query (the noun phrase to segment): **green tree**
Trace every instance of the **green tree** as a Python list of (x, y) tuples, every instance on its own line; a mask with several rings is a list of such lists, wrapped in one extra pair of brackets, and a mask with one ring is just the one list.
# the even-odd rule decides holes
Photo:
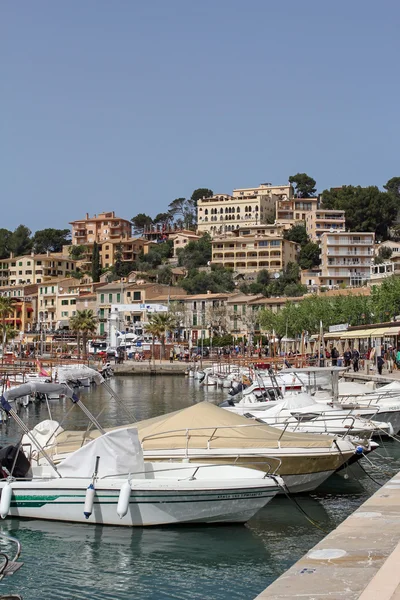
[(219, 266), (213, 266), (210, 272), (200, 272), (196, 269), (190, 270), (188, 274), (179, 284), (190, 294), (197, 294), (206, 293), (209, 291), (213, 293), (221, 293), (233, 291), (235, 288), (235, 284), (233, 280), (232, 271)]
[(308, 198), (314, 196), (316, 192), (316, 181), (311, 177), (304, 173), (296, 173), (298, 174), (289, 177), (289, 183), (295, 186), (295, 193), (297, 197), (302, 198)]
[(9, 257), (10, 251), (9, 245), (12, 234), (12, 232), (4, 228), (0, 228), (0, 259), (3, 259)]
[(287, 240), (292, 241), (303, 246), (309, 243), (310, 240), (304, 225), (297, 224), (299, 225), (294, 225), (289, 229), (284, 231), (284, 238)]
[(36, 231), (32, 239), (33, 248), (36, 253), (55, 252), (61, 252), (64, 245), (69, 245), (71, 242), (71, 234), (69, 229), (55, 229), (50, 228)]
[(83, 245), (71, 245), (69, 248), (69, 253), (70, 257), (74, 260), (79, 260), (83, 258), (87, 251), (87, 247)]
[(387, 191), (387, 192), (391, 194), (395, 197), (397, 201), (400, 201), (400, 177), (393, 177), (383, 186)]
[(171, 332), (175, 329), (176, 325), (176, 321), (174, 317), (170, 314), (165, 312), (166, 313), (154, 313), (149, 315), (149, 322), (145, 330), (153, 336), (153, 358), (154, 356), (154, 337), (159, 337), (161, 344), (161, 354), (162, 358), (165, 358), (165, 342), (167, 333)]
[(26, 254), (31, 251), (32, 246), (31, 233), (30, 229), (23, 225), (19, 225), (13, 232), (9, 240), (9, 250), (16, 256)]
[(387, 321), (400, 314), (400, 280), (397, 276), (392, 276), (383, 280), (381, 285), (372, 287), (371, 293), (372, 309), (376, 322)]
[(269, 272), (265, 269), (261, 269), (263, 270), (258, 271), (256, 281), (249, 284), (243, 284), (240, 288), (241, 291), (246, 294), (252, 294), (254, 295), (261, 294), (267, 297), (268, 293), (268, 287), (271, 281)]
[(117, 244), (114, 255), (114, 263), (112, 269), (115, 274), (119, 277), (122, 277), (123, 267), (123, 249), (121, 244)]
[(313, 242), (309, 242), (301, 248), (299, 256), (299, 265), (301, 269), (310, 269), (316, 266), (319, 266), (321, 261), (320, 258), (320, 248), (318, 244)]
[(143, 213), (139, 213), (139, 214), (132, 218), (131, 221), (133, 223), (134, 231), (136, 235), (143, 235), (145, 229), (149, 228), (153, 223), (153, 221), (151, 217)]
[(183, 266), (189, 270), (196, 269), (201, 266), (206, 266), (211, 261), (212, 255), (212, 247), (210, 234), (206, 233), (197, 241), (191, 241), (183, 248), (178, 251), (178, 262), (179, 266)]
[(165, 212), (163, 213), (158, 213), (154, 219), (153, 218), (153, 223), (156, 225), (163, 225), (167, 226), (172, 222), (173, 218), (170, 212)]
[(394, 222), (397, 216), (398, 207), (398, 203), (395, 197), (391, 193), (381, 191), (375, 186), (364, 187), (358, 186), (344, 186), (340, 188), (332, 188), (323, 192), (322, 197), (323, 208), (329, 209), (342, 210), (346, 210), (346, 225), (353, 231), (368, 232), (375, 232), (377, 236), (382, 239), (387, 239), (388, 235), (388, 230)]
[(197, 205), (198, 201), (204, 198), (209, 198), (213, 196), (214, 194), (212, 190), (207, 188), (199, 188), (194, 190), (191, 196), (191, 200), (193, 201), (196, 207), (197, 207)]
[[(83, 353), (84, 357), (87, 357), (87, 344), (88, 336), (95, 333), (97, 326), (97, 319), (95, 315), (92, 310), (88, 309), (78, 310), (75, 315), (70, 318), (70, 326), (73, 331), (82, 336)], [(78, 340), (78, 353), (80, 352), (79, 343), (79, 337)]]
[(100, 256), (99, 247), (96, 241), (93, 245), (92, 260), (92, 264), (91, 273), (93, 282), (95, 283), (100, 281), (100, 276), (102, 271), (100, 261)]
[(375, 256), (374, 261), (375, 264), (381, 264), (387, 261), (391, 258), (392, 254), (392, 249), (389, 247), (381, 246), (383, 247), (380, 247), (377, 255)]
[(172, 279), (173, 277), (171, 267), (167, 266), (169, 265), (164, 265), (157, 269), (156, 273), (157, 275), (157, 282), (161, 284), (171, 285), (172, 283)]

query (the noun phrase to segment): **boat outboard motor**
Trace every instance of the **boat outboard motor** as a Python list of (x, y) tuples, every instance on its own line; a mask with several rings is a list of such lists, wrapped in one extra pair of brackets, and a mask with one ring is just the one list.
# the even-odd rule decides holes
[(14, 478), (29, 478), (32, 476), (31, 471), (31, 466), (29, 461), (20, 447), (16, 445), (11, 445), (0, 448), (0, 478), (6, 478), (10, 472)]
[(235, 405), (234, 401), (232, 399), (228, 398), (228, 399), (219, 404), (219, 407), (223, 408), (230, 407), (234, 407)]
[(247, 387), (244, 383), (240, 382), (239, 382), (235, 385), (232, 384), (232, 385), (228, 392), (230, 396), (234, 396), (242, 391)]

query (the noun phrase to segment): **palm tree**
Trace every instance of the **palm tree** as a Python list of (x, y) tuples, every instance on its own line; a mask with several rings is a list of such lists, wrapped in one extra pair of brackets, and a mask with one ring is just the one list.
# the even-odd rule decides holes
[(10, 297), (2, 296), (0, 298), (0, 313), (1, 323), (2, 337), (2, 341), (3, 353), (4, 351), (4, 346), (6, 342), (6, 321), (9, 316), (14, 313), (14, 305), (15, 299)]
[(80, 350), (80, 335), (82, 335), (83, 351), (84, 357), (87, 358), (87, 339), (89, 334), (93, 334), (96, 330), (97, 326), (97, 318), (92, 310), (88, 309), (77, 311), (75, 315), (70, 318), (70, 325), (71, 329), (77, 333), (78, 354)]
[(153, 338), (153, 343), (152, 347), (153, 355), (154, 357), (154, 338), (155, 336), (159, 337), (161, 344), (161, 350), (162, 358), (165, 358), (165, 344), (166, 334), (174, 329), (176, 325), (176, 319), (171, 314), (167, 313), (154, 313), (149, 316), (149, 323), (146, 327), (146, 331), (152, 334)]

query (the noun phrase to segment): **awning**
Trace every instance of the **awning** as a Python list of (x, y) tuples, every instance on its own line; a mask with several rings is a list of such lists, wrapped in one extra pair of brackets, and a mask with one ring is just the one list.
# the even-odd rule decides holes
[(331, 332), (324, 333), (324, 338), (328, 340), (334, 339), (338, 339), (342, 338), (346, 331), (338, 331), (340, 332), (335, 332), (329, 333)]
[[(395, 336), (400, 335), (400, 324), (397, 326), (376, 328), (357, 330), (343, 332), (339, 339), (349, 339), (372, 338), (376, 338), (388, 336)], [(330, 339), (327, 335), (326, 338)]]
[(355, 339), (364, 338), (375, 337), (375, 332), (378, 330), (374, 329), (363, 329), (359, 330), (356, 330), (343, 332), (341, 336), (339, 337), (342, 339)]

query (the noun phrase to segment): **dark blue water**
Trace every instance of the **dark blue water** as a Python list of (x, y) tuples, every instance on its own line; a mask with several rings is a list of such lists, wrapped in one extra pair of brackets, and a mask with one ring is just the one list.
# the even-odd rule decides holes
[[(22, 593), (24, 600), (71, 599), (104, 600), (201, 600), (208, 598), (215, 600), (251, 600), (326, 534), (304, 518), (293, 502), (282, 496), (275, 499), (245, 526), (223, 526), (135, 529), (8, 519), (0, 523), (1, 530), (12, 534), (21, 541), (24, 566), (17, 574), (0, 583), (0, 593), (12, 591)], [(205, 399), (219, 402), (227, 392), (201, 389), (195, 383), (179, 376), (160, 378), (142, 377), (114, 379), (113, 385), (139, 420), (172, 411)], [(297, 500), (305, 512), (326, 531), (330, 531), (359, 506), (378, 486), (356, 466), (349, 473), (348, 480), (336, 474), (313, 494), (298, 496)], [(400, 470), (400, 449), (396, 443), (387, 442), (373, 458), (373, 465), (365, 464), (371, 476), (382, 481)], [(85, 393), (85, 402), (94, 413), (101, 413), (100, 420), (106, 425), (117, 425), (128, 421), (102, 388)], [(42, 406), (31, 406), (20, 414), (31, 425), (48, 416)], [(86, 421), (75, 406), (65, 426), (86, 426)], [(53, 418), (61, 420), (69, 405), (58, 401), (51, 404)], [(16, 439), (17, 431), (12, 423), (2, 427), (2, 441)]]

